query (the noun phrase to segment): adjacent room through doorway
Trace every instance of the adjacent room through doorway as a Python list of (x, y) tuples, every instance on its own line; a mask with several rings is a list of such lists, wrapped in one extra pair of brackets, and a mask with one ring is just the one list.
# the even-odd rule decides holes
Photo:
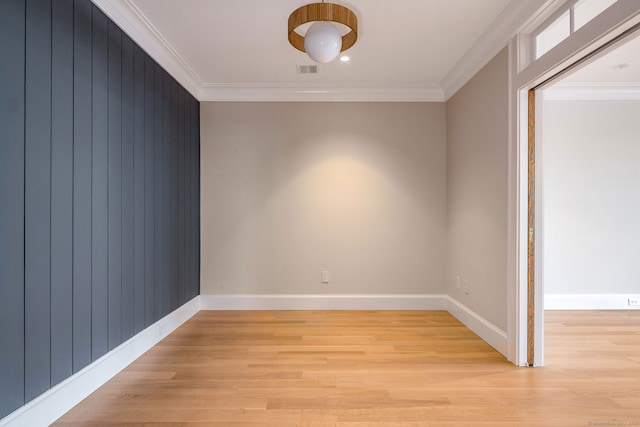
[(542, 101), (537, 104), (538, 135), (537, 149), (541, 150), (538, 185), (542, 185), (541, 211), (542, 215), (542, 263), (545, 317), (545, 365), (568, 359), (565, 353), (561, 359), (554, 351), (556, 340), (575, 340), (575, 350), (570, 357), (579, 358), (584, 346), (596, 343), (609, 347), (626, 342), (624, 336), (640, 334), (640, 312), (632, 312), (640, 307), (640, 265), (636, 257), (640, 250), (640, 224), (637, 213), (640, 202), (640, 170), (636, 167), (640, 159), (640, 141), (638, 137), (640, 110), (640, 38), (637, 34), (621, 41), (614, 49), (567, 75), (562, 76), (542, 91)]

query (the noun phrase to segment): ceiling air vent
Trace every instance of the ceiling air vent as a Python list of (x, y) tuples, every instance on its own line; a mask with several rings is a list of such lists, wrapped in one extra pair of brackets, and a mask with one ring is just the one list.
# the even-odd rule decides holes
[(317, 65), (297, 65), (297, 73), (300, 74), (317, 74), (319, 70)]

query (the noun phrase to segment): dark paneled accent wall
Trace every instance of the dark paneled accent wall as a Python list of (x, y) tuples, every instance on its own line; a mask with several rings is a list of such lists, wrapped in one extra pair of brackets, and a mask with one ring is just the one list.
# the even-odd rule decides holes
[(199, 294), (199, 103), (109, 19), (88, 0), (2, 0), (0, 12), (0, 419), (52, 387)]

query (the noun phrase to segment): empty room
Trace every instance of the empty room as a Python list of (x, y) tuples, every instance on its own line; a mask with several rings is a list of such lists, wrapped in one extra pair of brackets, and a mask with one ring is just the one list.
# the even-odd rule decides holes
[[(594, 227), (581, 231), (580, 203), (612, 193), (630, 201), (613, 208), (630, 223), (619, 234), (633, 234), (634, 179), (600, 192), (598, 175), (589, 175), (575, 188), (550, 180), (545, 171), (571, 177), (573, 157), (547, 157), (547, 129), (580, 126), (562, 118), (578, 111), (562, 100), (542, 103), (550, 82), (597, 62), (639, 34), (640, 4), (635, 0), (401, 0), (386, 4), (361, 0), (312, 3), (287, 0), (2, 0), (0, 14), (0, 426), (182, 425), (189, 426), (459, 426), (640, 425), (640, 389), (640, 290), (628, 272), (636, 267), (632, 235), (599, 256), (581, 257)], [(597, 93), (638, 101), (640, 54), (631, 50), (615, 81), (601, 81)], [(595, 282), (618, 284), (588, 294), (587, 310), (543, 315), (557, 293), (566, 309)], [(597, 159), (633, 164), (629, 156), (608, 157), (617, 133), (609, 130)], [(571, 142), (586, 156), (592, 128), (585, 125)], [(620, 102), (596, 115), (617, 120)], [(582, 278), (567, 284), (570, 273)], [(633, 142), (633, 127), (624, 136)]]

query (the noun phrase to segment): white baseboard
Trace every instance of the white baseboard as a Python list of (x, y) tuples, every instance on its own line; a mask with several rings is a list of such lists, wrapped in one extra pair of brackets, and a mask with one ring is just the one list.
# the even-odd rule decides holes
[(455, 317), (468, 328), (476, 334), (495, 349), (506, 357), (508, 352), (508, 342), (507, 333), (494, 325), (475, 312), (451, 297), (447, 295), (447, 311)]
[(507, 334), (457, 301), (446, 295), (419, 295), (202, 295), (193, 299), (162, 319), (147, 328), (85, 368), (1, 420), (0, 427), (48, 426), (67, 412), (169, 334), (201, 310), (446, 310), (459, 320), (467, 327), (505, 356), (507, 349)]
[(640, 294), (546, 294), (544, 297), (544, 310), (639, 310), (640, 306), (629, 306), (629, 298), (640, 300)]
[(466, 326), (502, 354), (506, 356), (507, 352), (507, 334), (476, 313), (457, 301), (446, 295), (429, 295), (419, 294), (417, 295), (201, 295), (201, 310), (208, 310), (446, 310), (459, 320)]
[(48, 426), (67, 412), (165, 337), (189, 319), (200, 310), (200, 297), (196, 297), (103, 356), (83, 369), (7, 416), (0, 421), (0, 427)]
[(428, 295), (418, 294), (416, 295), (201, 295), (201, 310), (207, 310), (446, 310), (446, 295)]

